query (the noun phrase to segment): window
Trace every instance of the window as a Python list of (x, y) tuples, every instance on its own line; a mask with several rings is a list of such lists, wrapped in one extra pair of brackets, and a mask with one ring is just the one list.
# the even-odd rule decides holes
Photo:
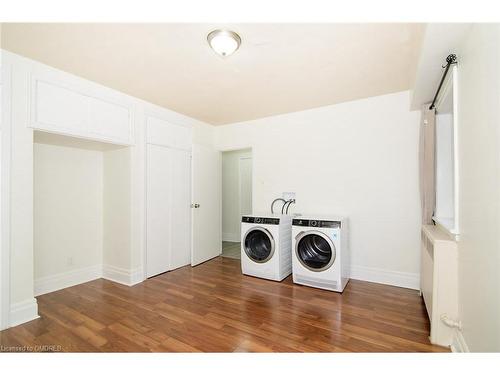
[(457, 114), (457, 67), (453, 66), (443, 85), (436, 107), (436, 148), (435, 152), (436, 168), (436, 204), (434, 218), (435, 221), (453, 234), (458, 235), (458, 171)]

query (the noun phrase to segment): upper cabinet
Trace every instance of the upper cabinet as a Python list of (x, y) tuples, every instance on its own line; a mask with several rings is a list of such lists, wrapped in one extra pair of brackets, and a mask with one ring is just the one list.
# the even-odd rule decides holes
[(71, 136), (86, 138), (107, 142), (128, 145), (133, 144), (133, 106), (125, 95), (62, 72), (33, 72), (30, 81), (30, 113), (29, 126), (35, 129), (53, 132)]
[(192, 143), (192, 131), (191, 127), (174, 124), (153, 115), (147, 114), (146, 116), (147, 132), (147, 143), (170, 147), (173, 148), (185, 150), (190, 150)]

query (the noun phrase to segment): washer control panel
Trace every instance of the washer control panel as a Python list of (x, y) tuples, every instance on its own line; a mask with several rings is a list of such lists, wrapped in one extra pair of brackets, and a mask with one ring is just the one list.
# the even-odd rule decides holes
[(255, 217), (247, 216), (242, 216), (242, 222), (245, 223), (265, 224), (270, 225), (279, 225), (279, 223), (280, 219), (278, 218)]
[(316, 220), (310, 219), (304, 219), (296, 218), (298, 219), (293, 219), (292, 224), (294, 226), (312, 227), (325, 228), (340, 228), (341, 226), (341, 222), (339, 221)]

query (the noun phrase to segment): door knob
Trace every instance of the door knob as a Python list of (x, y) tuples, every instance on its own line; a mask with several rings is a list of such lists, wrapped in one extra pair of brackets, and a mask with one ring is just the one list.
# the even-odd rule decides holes
[(191, 208), (199, 208), (200, 206), (200, 204), (196, 203), (195, 204), (191, 204)]

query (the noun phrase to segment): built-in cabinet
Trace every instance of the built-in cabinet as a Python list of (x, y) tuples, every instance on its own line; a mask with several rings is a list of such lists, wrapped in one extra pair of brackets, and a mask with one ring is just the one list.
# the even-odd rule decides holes
[(191, 129), (187, 127), (173, 124), (151, 116), (146, 116), (147, 127), (146, 194), (146, 276), (151, 277), (159, 274), (191, 263)]
[(79, 82), (73, 82), (67, 79), (61, 79), (60, 75), (47, 73), (35, 73), (30, 76), (30, 109), (28, 126), (34, 129), (83, 138), (97, 140), (111, 143), (128, 145), (133, 144), (133, 120), (131, 104), (117, 93), (91, 85), (83, 85)]

